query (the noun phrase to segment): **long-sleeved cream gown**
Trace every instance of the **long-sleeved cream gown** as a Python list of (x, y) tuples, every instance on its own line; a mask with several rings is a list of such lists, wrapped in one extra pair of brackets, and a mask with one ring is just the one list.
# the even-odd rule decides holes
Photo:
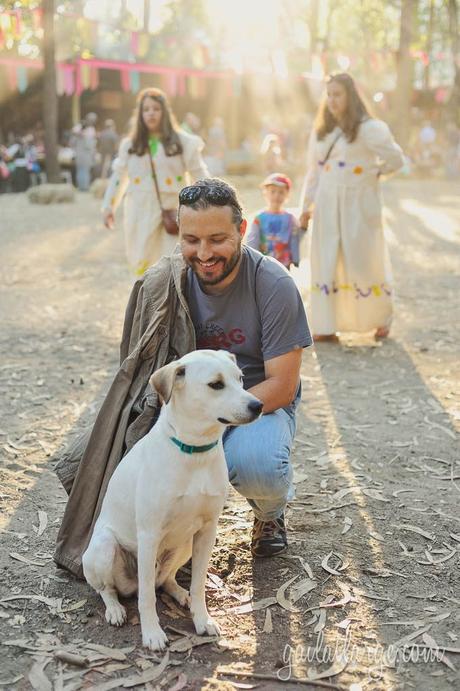
[(331, 334), (337, 332), (363, 332), (390, 325), (392, 317), (393, 293), (391, 266), (383, 231), (379, 176), (396, 171), (403, 165), (403, 155), (400, 147), (394, 140), (388, 127), (383, 121), (369, 119), (361, 123), (356, 140), (350, 144), (343, 133), (336, 142), (328, 160), (324, 163), (329, 147), (341, 131), (338, 127), (319, 141), (314, 130), (310, 138), (307, 161), (307, 171), (300, 205), (303, 210), (314, 208), (311, 253), (311, 302), (310, 315), (313, 334)]

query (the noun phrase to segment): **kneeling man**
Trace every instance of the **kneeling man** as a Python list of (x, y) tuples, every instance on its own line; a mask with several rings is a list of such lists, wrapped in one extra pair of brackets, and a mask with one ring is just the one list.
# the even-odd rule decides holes
[(296, 409), (300, 399), (300, 372), (302, 349), (313, 344), (300, 294), (290, 274), (280, 263), (241, 243), (247, 226), (235, 189), (220, 179), (205, 179), (182, 189), (179, 196), (180, 253), (160, 259), (135, 285), (127, 309), (121, 351), (121, 365), (89, 437), (64, 458), (57, 471), (67, 490), (72, 490), (59, 534), (55, 561), (81, 576), (81, 555), (87, 546), (110, 475), (123, 455), (155, 422), (161, 404), (147, 387), (148, 379), (157, 368), (195, 348), (225, 349), (233, 353), (244, 376), (244, 387), (263, 402), (263, 416), (249, 426), (227, 430), (223, 441), (230, 483), (251, 505), (254, 515), (251, 551), (255, 557), (269, 557), (283, 552), (288, 546), (283, 512), (293, 493), (290, 453), (295, 431)]

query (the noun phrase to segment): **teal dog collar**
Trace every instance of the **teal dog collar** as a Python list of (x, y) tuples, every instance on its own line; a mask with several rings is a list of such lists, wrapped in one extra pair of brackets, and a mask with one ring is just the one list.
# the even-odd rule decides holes
[(189, 454), (205, 452), (210, 450), (218, 444), (218, 440), (212, 443), (206, 445), (198, 446), (189, 445), (182, 442), (174, 437), (170, 437), (171, 441), (179, 447), (182, 452)]

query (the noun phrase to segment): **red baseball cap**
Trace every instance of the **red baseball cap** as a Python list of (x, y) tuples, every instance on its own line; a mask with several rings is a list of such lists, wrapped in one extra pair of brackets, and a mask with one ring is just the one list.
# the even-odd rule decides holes
[(262, 184), (263, 187), (271, 185), (278, 186), (283, 186), (287, 187), (288, 191), (292, 188), (292, 183), (289, 177), (283, 174), (279, 173), (272, 173), (266, 177)]

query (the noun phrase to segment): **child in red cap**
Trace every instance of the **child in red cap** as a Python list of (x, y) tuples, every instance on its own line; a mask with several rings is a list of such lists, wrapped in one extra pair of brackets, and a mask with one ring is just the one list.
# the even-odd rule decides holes
[(261, 185), (266, 202), (266, 208), (256, 215), (246, 239), (246, 244), (266, 255), (272, 256), (283, 264), (288, 270), (291, 264), (299, 265), (299, 227), (297, 219), (290, 213), (282, 209), (287, 200), (292, 184), (290, 178), (280, 173), (272, 173), (265, 179)]

